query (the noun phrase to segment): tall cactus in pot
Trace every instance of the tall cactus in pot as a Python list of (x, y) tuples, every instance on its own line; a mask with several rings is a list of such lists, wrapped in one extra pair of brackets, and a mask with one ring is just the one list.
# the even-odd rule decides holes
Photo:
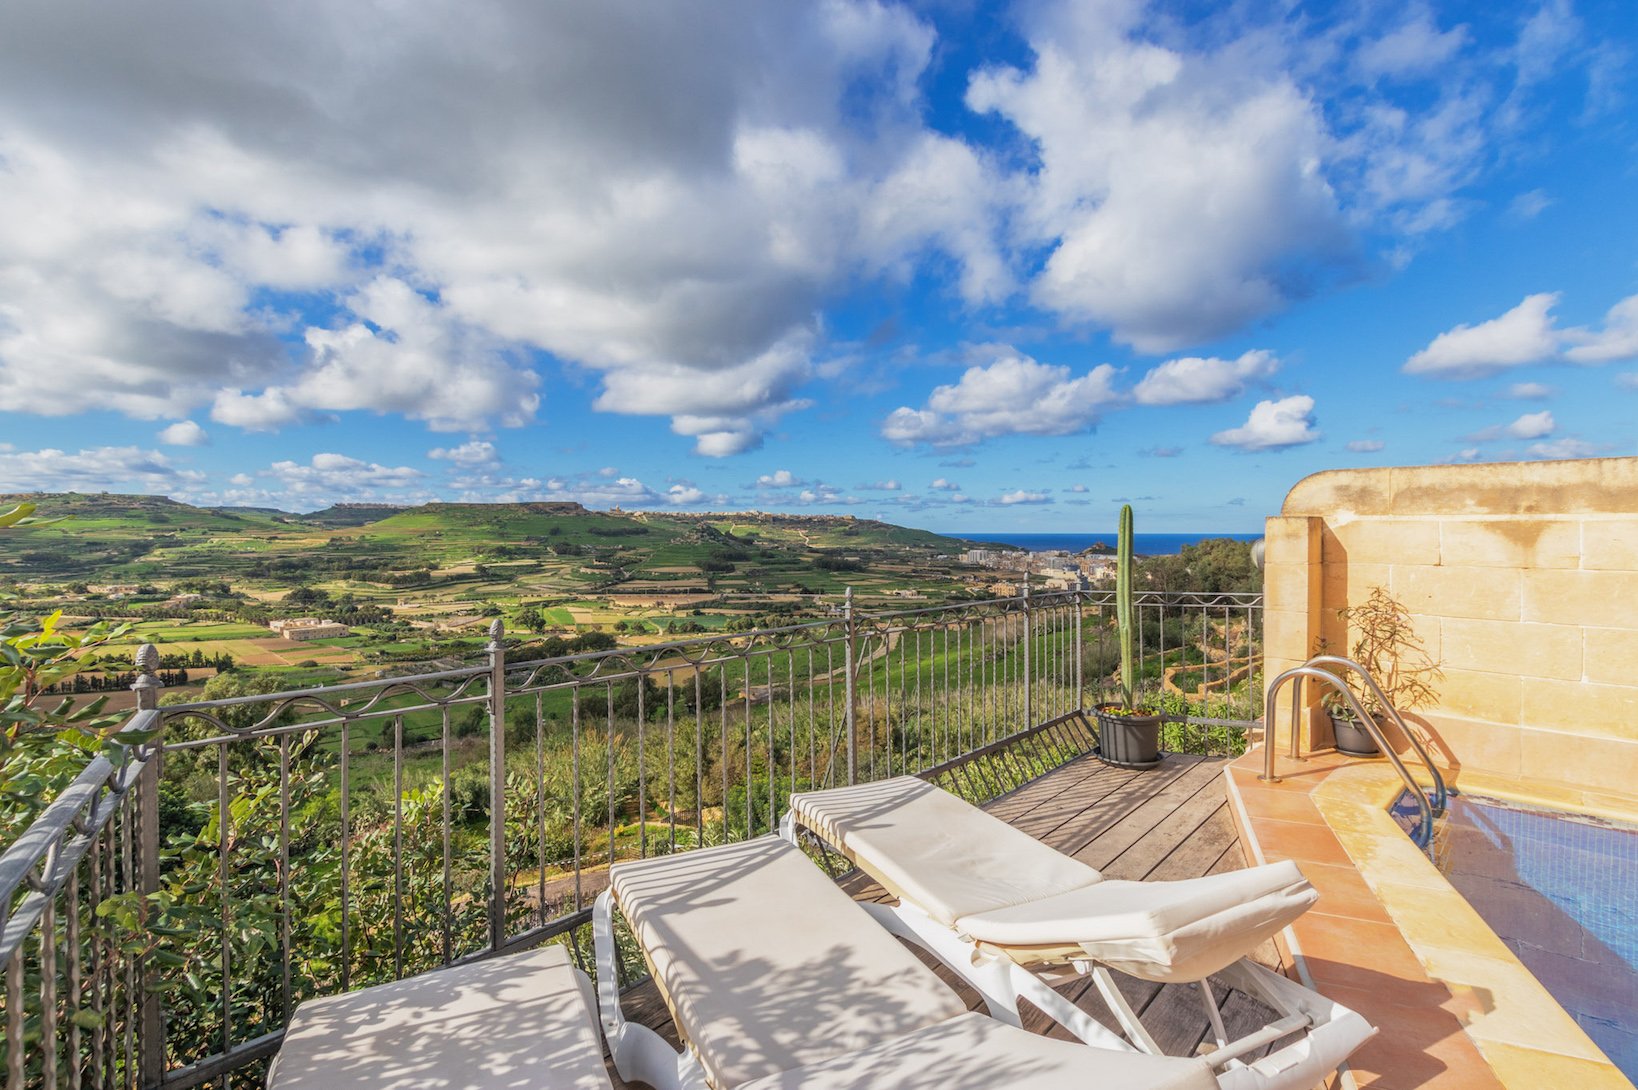
[(1137, 703), (1138, 649), (1135, 645), (1136, 616), (1133, 595), (1134, 537), (1132, 507), (1124, 504), (1120, 514), (1117, 561), (1116, 607), (1120, 653), (1120, 703), (1099, 704), (1096, 710), (1099, 732), (1099, 758), (1108, 764), (1125, 769), (1144, 769), (1156, 767), (1162, 760), (1159, 748), (1162, 717), (1158, 712)]
[(1134, 627), (1132, 590), (1133, 542), (1133, 510), (1129, 503), (1121, 508), (1118, 534), (1116, 604), (1120, 652), (1120, 683), (1123, 709), (1129, 711), (1133, 710), (1135, 682)]

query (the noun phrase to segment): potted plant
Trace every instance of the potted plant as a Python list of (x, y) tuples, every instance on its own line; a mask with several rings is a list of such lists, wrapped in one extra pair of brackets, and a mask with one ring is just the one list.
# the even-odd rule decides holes
[[(1431, 705), (1438, 697), (1430, 683), (1443, 677), (1437, 664), (1431, 660), (1416, 633), (1404, 606), (1382, 586), (1375, 586), (1363, 603), (1337, 610), (1338, 619), (1359, 633), (1349, 656), (1372, 675), (1391, 706), (1402, 713)], [(1332, 690), (1320, 701), (1331, 720), (1337, 752), (1350, 756), (1374, 756), (1381, 753), (1368, 727), (1357, 721), (1344, 697)], [(1380, 729), (1392, 716), (1355, 672), (1338, 673)]]
[(1120, 654), (1121, 702), (1099, 704), (1096, 709), (1099, 731), (1098, 756), (1105, 764), (1126, 769), (1149, 769), (1160, 764), (1160, 735), (1162, 716), (1157, 710), (1134, 703), (1136, 665), (1134, 647), (1135, 622), (1132, 597), (1133, 513), (1130, 504), (1121, 509), (1117, 557), (1117, 580), (1116, 599)]

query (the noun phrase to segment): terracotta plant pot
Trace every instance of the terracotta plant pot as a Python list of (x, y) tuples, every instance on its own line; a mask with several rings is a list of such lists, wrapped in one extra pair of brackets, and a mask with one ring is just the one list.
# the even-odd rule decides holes
[(1161, 715), (1127, 715), (1111, 713), (1110, 709), (1120, 709), (1120, 704), (1103, 704), (1096, 708), (1099, 736), (1098, 757), (1104, 764), (1119, 768), (1138, 770), (1152, 769), (1160, 764), (1163, 756), (1160, 752), (1160, 732), (1163, 719)]
[[(1346, 756), (1361, 757), (1378, 757), (1381, 752), (1368, 728), (1361, 724), (1346, 710), (1328, 711), (1331, 722), (1337, 752)], [(1373, 717), (1380, 731), (1383, 723), (1382, 717)]]

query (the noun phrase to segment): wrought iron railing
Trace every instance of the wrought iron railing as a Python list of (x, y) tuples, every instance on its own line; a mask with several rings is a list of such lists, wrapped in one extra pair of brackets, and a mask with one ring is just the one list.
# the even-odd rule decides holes
[[(139, 707), (127, 727), (145, 740), (94, 761), (0, 857), (7, 1085), (179, 1089), (211, 1081), (256, 1080), (299, 1001), (552, 940), (580, 949), (590, 904), (614, 859), (672, 852), (773, 831), (791, 791), (916, 773), (983, 803), (1091, 750), (1097, 737), (1086, 711), (1112, 695), (1118, 652), (1110, 593), (1028, 593), (1015, 598), (881, 614), (854, 612), (850, 594), (835, 617), (814, 623), (539, 660), (493, 625), (486, 663), (433, 673), (194, 703), (161, 699), (151, 646), (137, 653)], [(1261, 595), (1145, 594), (1138, 601), (1141, 686), (1167, 713), (1165, 749), (1237, 754), (1261, 712)]]

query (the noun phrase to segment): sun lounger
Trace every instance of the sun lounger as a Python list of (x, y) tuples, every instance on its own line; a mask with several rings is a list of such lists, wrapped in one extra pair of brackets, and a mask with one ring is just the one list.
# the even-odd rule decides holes
[[(1232, 1059), (1222, 1052), (1192, 1058), (1144, 1055), (1087, 1016), (1075, 1031), (1105, 1047), (1045, 1038), (967, 1010), (960, 997), (889, 933), (897, 918), (880, 906), (855, 903), (790, 843), (771, 838), (616, 865), (593, 910), (603, 1031), (620, 1076), (664, 1090), (882, 1090), (1088, 1090), (1307, 1090), (1338, 1062), (1312, 1048), (1307, 1039), (1253, 1064), (1213, 1074)], [(625, 917), (686, 1046), (680, 1054), (645, 1026), (626, 1021), (619, 1006), (614, 919), (616, 906)], [(1334, 1006), (1319, 1017), (1353, 1021), (1361, 1040), (1372, 1032), (1356, 1014)]]
[(552, 946), (433, 972), (344, 994), (309, 1000), (298, 1007), (267, 1076), (268, 1090), (423, 1090), (434, 1087), (503, 1090), (611, 1090), (594, 1016), (595, 1003), (590, 981), (571, 964), (562, 946)]
[[(874, 783), (793, 795), (782, 833), (794, 843), (801, 829), (812, 831), (898, 898), (898, 924), (980, 991), (995, 1016), (1018, 1022), (1016, 997), (1029, 991), (1016, 977), (1033, 970), (1053, 979), (1089, 971), (1133, 1042), (1147, 1051), (1159, 1051), (1115, 983), (1109, 968), (1158, 983), (1192, 983), (1214, 976), (1255, 995), (1254, 986), (1278, 988), (1279, 1003), (1259, 996), (1284, 1015), (1278, 1024), (1304, 1023), (1314, 1015), (1302, 997), (1264, 978), (1274, 976), (1244, 958), (1312, 905), (1318, 897), (1295, 864), (1288, 862), (1175, 882), (1115, 881), (949, 793), (912, 776)], [(1199, 990), (1219, 1045), (1228, 1044), (1210, 987)], [(1057, 995), (1045, 988), (1046, 996), (1026, 995), (1039, 1006)]]

